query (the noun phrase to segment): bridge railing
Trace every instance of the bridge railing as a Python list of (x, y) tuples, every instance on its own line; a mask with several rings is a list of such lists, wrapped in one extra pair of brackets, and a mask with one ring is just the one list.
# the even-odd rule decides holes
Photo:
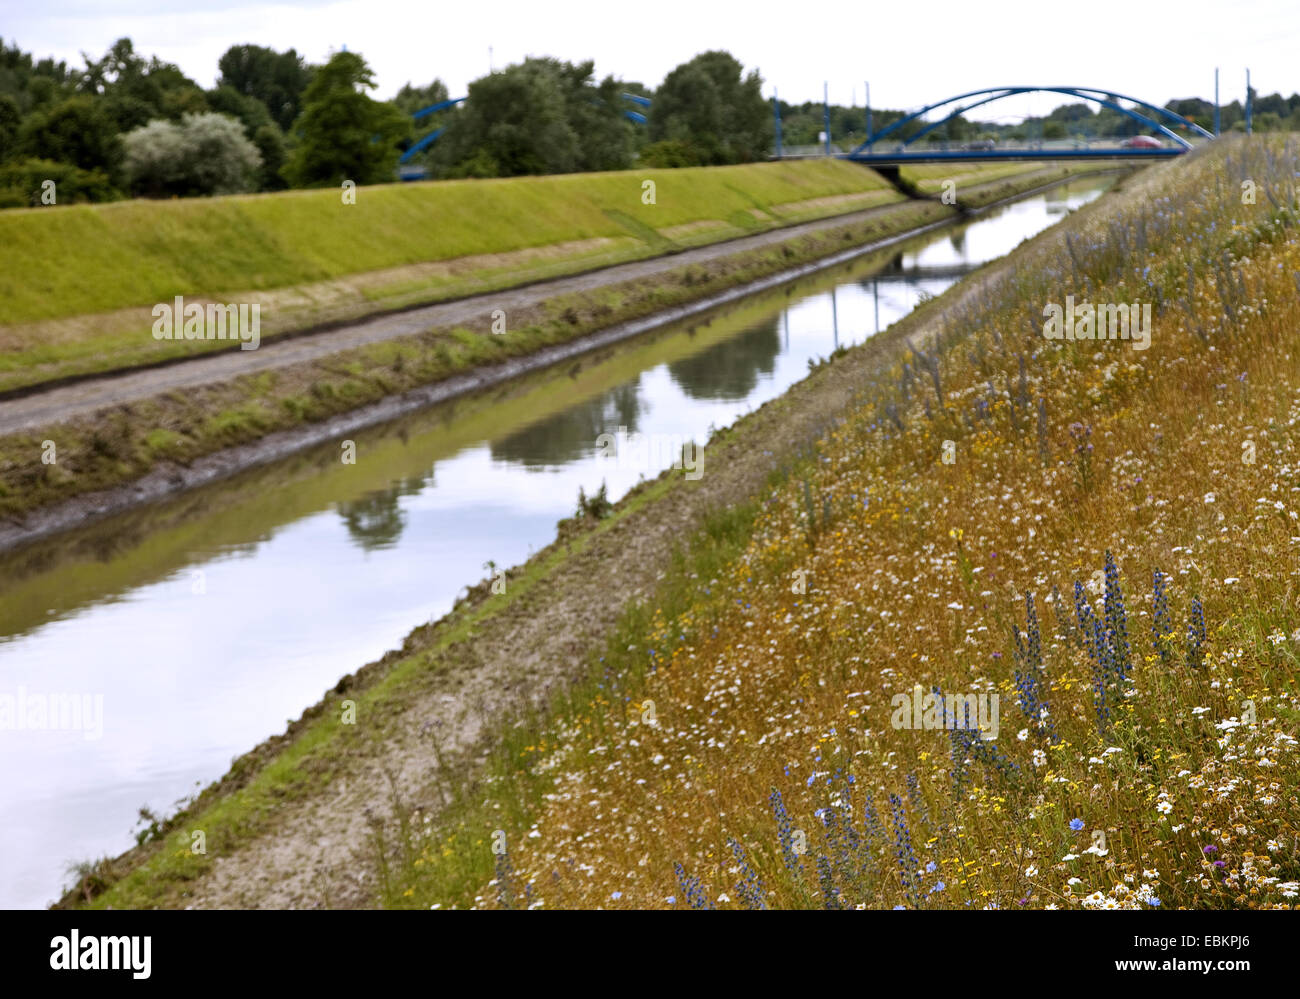
[[(875, 155), (911, 155), (922, 156), (933, 153), (982, 152), (1016, 153), (1045, 153), (1082, 150), (1099, 151), (1113, 150), (1121, 155), (1131, 152), (1134, 147), (1126, 146), (1127, 137), (1102, 137), (1104, 138), (1036, 140), (926, 140), (908, 144), (892, 139), (876, 143), (863, 151)], [(824, 143), (814, 145), (782, 146), (780, 158), (801, 158), (828, 156)], [(843, 155), (846, 151), (840, 143), (832, 142), (829, 156)], [(1159, 146), (1138, 146), (1138, 150), (1156, 148), (1171, 149), (1180, 148), (1171, 142), (1161, 142)], [(1190, 140), (1194, 146), (1208, 140), (1193, 136)], [(849, 147), (855, 147), (857, 143), (851, 142)]]

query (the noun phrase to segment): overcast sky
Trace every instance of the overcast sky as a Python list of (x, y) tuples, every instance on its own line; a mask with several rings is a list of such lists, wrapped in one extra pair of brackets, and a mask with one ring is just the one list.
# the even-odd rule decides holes
[[(130, 36), (139, 52), (172, 62), (206, 88), (215, 82), (217, 58), (232, 44), (254, 43), (282, 50), (292, 47), (315, 63), (344, 47), (364, 55), (376, 73), (379, 97), (390, 97), (407, 81), (422, 84), (440, 76), (456, 97), (489, 68), (489, 45), (495, 68), (531, 55), (548, 55), (571, 61), (594, 59), (597, 72), (656, 86), (673, 67), (702, 51), (724, 48), (762, 75), (766, 97), (776, 88), (785, 101), (820, 100), (825, 80), (833, 103), (863, 103), (864, 78), (871, 83), (873, 107), (913, 108), (969, 90), (1002, 85), (1068, 85), (1106, 88), (1161, 104), (1172, 98), (1213, 95), (1213, 69), (1220, 66), (1223, 103), (1243, 97), (1247, 65), (1258, 93), (1300, 91), (1300, 4), (1295, 0), (1243, 0), (1215, 3), (1186, 0), (1098, 0), (1075, 6), (1016, 0), (987, 4), (930, 0), (918, 3), (840, 2), (769, 3), (764, 0), (533, 0), (462, 0), (450, 3), (418, 3), (407, 0), (348, 0), (269, 3), (250, 0), (0, 0), (0, 36), (39, 57), (51, 56), (81, 67), (83, 52), (99, 57), (118, 37)], [(974, 117), (1010, 119), (1054, 107), (1061, 99), (1024, 96), (989, 105)]]

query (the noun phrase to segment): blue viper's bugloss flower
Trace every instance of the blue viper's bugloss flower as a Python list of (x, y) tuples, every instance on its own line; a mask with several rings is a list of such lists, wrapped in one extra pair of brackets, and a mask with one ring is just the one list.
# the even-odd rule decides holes
[(1204, 662), (1204, 651), (1203, 647), (1206, 640), (1206, 635), (1202, 603), (1199, 597), (1194, 597), (1191, 604), (1187, 633), (1187, 665), (1194, 668), (1200, 668)]
[(825, 908), (830, 909), (842, 909), (839, 897), (839, 891), (834, 884), (830, 862), (826, 856), (819, 854), (817, 858), (818, 878)]
[(773, 787), (769, 800), (778, 829), (778, 837), (786, 870), (793, 871), (801, 865), (793, 850), (793, 825), (787, 812), (780, 791)]
[(1027, 625), (1026, 637), (1023, 642), (1018, 630), (1013, 632), (1015, 643), (1015, 657), (1018, 667), (1014, 672), (1018, 701), (1023, 712), (1036, 728), (1046, 733), (1050, 742), (1054, 743), (1058, 740), (1044, 693), (1043, 682), (1044, 668), (1042, 660), (1041, 636), (1033, 594), (1027, 592), (1025, 596)]
[(681, 863), (674, 863), (675, 870), (681, 893), (686, 896), (687, 904), (693, 909), (705, 909), (712, 910), (716, 908), (704, 892), (698, 878), (687, 875)]
[(746, 908), (758, 910), (767, 908), (764, 897), (765, 891), (761, 880), (749, 861), (742, 846), (734, 838), (728, 841), (740, 869), (741, 879), (735, 886), (738, 896)]
[(919, 863), (913, 848), (906, 820), (902, 799), (891, 793), (889, 799), (894, 830), (894, 852), (899, 867), (900, 877), (906, 898), (914, 904), (919, 904)]
[(1085, 824), (1083, 820), (1079, 818), (1075, 818), (1070, 821), (1069, 828), (1073, 831), (1077, 832), (1082, 830)]
[(1131, 660), (1130, 647), (1127, 632), (1127, 620), (1122, 591), (1120, 587), (1118, 570), (1110, 551), (1105, 552), (1105, 582), (1104, 613), (1107, 628), (1113, 633), (1112, 642), (1112, 667), (1120, 681), (1123, 681), (1131, 670)]

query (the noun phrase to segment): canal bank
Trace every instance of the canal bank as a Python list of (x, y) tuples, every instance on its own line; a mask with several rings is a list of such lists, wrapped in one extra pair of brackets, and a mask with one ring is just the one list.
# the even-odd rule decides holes
[[(730, 253), (718, 245), (667, 260), (644, 262), (563, 280), (374, 320), (358, 327), (125, 375), (96, 379), (0, 403), (0, 514), (0, 551), (9, 550), (121, 511), (193, 489), (445, 400), (465, 395), (679, 320), (952, 223), (960, 213), (933, 200), (881, 208), (737, 242)], [(966, 203), (988, 202), (965, 217), (970, 218), (1058, 182), (1037, 173), (971, 188)], [(509, 324), (507, 335), (487, 334), (498, 322)], [(628, 279), (629, 266), (646, 272)], [(417, 332), (432, 322), (453, 323)], [(49, 462), (49, 441), (58, 460)]]
[[(791, 343), (798, 341), (800, 309), (822, 309), (825, 341), (775, 365), (762, 395), (743, 389), (725, 373), (726, 352), (693, 366), (687, 361), (743, 333), (743, 329), (662, 363), (674, 383), (695, 384), (705, 403), (731, 398), (761, 407), (710, 441), (703, 477), (698, 483), (668, 476), (631, 488), (611, 517), (590, 528), (574, 526), (508, 577), (507, 591), (498, 595), (484, 584), (436, 625), (416, 629), (399, 651), (338, 682), (335, 693), (305, 714), (289, 731), (244, 757), (190, 809), (165, 826), (171, 836), (192, 825), (206, 830), (210, 853), (203, 857), (173, 856), (169, 839), (155, 840), (105, 869), (111, 879), (146, 861), (103, 901), (109, 904), (306, 904), (327, 894), (331, 904), (365, 904), (374, 887), (341, 857), (366, 843), (370, 832), (364, 813), (387, 814), (390, 793), (417, 802), (427, 777), (449, 758), (472, 763), (478, 743), (504, 709), (547, 694), (573, 664), (595, 647), (625, 602), (651, 592), (663, 561), (709, 509), (740, 501), (824, 428), (864, 381), (864, 373), (891, 360), (899, 343), (942, 310), (959, 308), (965, 289), (929, 302), (883, 336), (875, 337), (870, 312), (855, 307), (851, 292), (867, 275), (839, 284), (828, 274), (833, 294), (791, 291), (792, 305), (775, 313), (793, 321)], [(558, 475), (563, 506), (571, 512), (573, 480), (544, 470), (558, 464), (553, 454), (528, 472), (529, 434), (523, 426), (488, 448), (485, 459), (519, 465), (524, 475)], [(617, 385), (601, 390), (596, 422), (575, 427), (571, 413), (543, 436), (576, 434), (590, 446), (595, 428), (617, 426), (628, 414), (618, 410)], [(353, 498), (350, 518), (370, 531), (369, 559), (380, 559), (391, 514), (382, 501), (359, 507)], [(445, 517), (446, 510), (418, 499), (426, 491), (412, 484), (390, 497), (409, 520), (407, 534), (418, 534), (422, 516)], [(458, 585), (475, 576), (465, 559), (515, 561), (481, 537), (447, 574)], [(428, 550), (415, 559), (435, 573), (420, 581), (394, 579), (385, 597), (430, 583), (446, 561)], [(364, 724), (345, 728), (333, 713), (344, 693), (358, 702)], [(463, 483), (481, 459), (467, 453), (465, 466), (441, 465), (437, 482)], [(786, 391), (812, 362), (853, 342), (864, 342)], [(905, 273), (941, 269), (951, 261), (919, 257), (903, 265)], [(1029, 234), (1020, 227), (1002, 234), (1000, 254)], [(488, 518), (502, 537), (515, 532), (497, 509)], [(318, 573), (328, 577), (356, 570), (325, 561)], [(902, 314), (925, 293), (939, 292), (921, 285), (898, 308)], [(653, 409), (672, 412), (682, 397), (665, 397)], [(1016, 254), (988, 269), (990, 276), (1011, 266)], [(339, 807), (322, 811), (320, 794), (337, 799)], [(1057, 216), (1070, 208), (1068, 197), (1047, 210)], [(699, 383), (699, 370), (717, 372), (715, 383)], [(989, 229), (967, 229), (968, 246)], [(588, 468), (585, 484), (593, 488), (601, 477)], [(138, 604), (142, 598), (118, 594), (117, 603)], [(491, 490), (499, 495), (513, 488), (505, 480)], [(725, 427), (727, 411), (707, 422)], [(191, 587), (189, 572), (171, 584)], [(209, 570), (207, 593), (220, 589)], [(710, 336), (702, 326), (692, 334), (704, 341)], [(762, 341), (771, 333), (746, 332)], [(353, 620), (369, 617), (364, 606)]]

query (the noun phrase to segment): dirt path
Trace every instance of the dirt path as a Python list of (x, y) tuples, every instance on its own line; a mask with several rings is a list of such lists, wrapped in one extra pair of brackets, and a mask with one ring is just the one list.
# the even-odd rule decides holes
[(251, 351), (232, 349), (161, 367), (93, 378), (0, 402), (0, 435), (49, 425), (115, 405), (314, 360), (342, 351), (381, 341), (418, 334), (435, 327), (465, 325), (489, 329), (493, 310), (503, 309), (507, 316), (557, 296), (596, 289), (609, 284), (652, 277), (675, 269), (785, 242), (806, 234), (844, 226), (888, 212), (896, 206), (892, 204), (772, 230), (664, 256), (617, 265), (585, 273), (382, 316), (338, 328), (273, 341)]

